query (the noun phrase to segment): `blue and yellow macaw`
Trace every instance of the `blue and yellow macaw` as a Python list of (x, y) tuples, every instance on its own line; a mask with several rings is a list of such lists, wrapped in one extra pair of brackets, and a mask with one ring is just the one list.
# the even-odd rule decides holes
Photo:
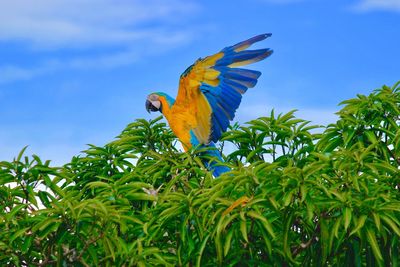
[[(232, 46), (226, 47), (218, 53), (207, 57), (198, 59), (195, 63), (186, 69), (180, 77), (178, 94), (176, 100), (164, 93), (153, 93), (148, 96), (146, 102), (146, 109), (150, 112), (160, 111), (166, 118), (173, 132), (181, 142), (186, 151), (194, 146), (200, 145), (215, 148), (214, 142), (218, 141), (222, 134), (229, 127), (229, 121), (233, 120), (236, 110), (240, 104), (242, 96), (248, 89), (255, 86), (261, 72), (237, 67), (260, 61), (271, 55), (273, 51), (269, 49), (247, 50), (252, 44), (268, 38), (272, 34), (262, 34)], [(213, 161), (205, 162), (206, 167), (212, 170), (215, 178), (230, 168), (218, 165)], [(222, 161), (219, 151), (211, 148), (207, 153), (210, 157), (215, 157)]]

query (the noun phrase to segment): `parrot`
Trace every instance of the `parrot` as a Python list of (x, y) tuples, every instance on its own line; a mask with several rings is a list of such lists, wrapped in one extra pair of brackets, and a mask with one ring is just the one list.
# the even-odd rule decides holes
[(237, 67), (257, 62), (269, 57), (273, 52), (270, 48), (247, 50), (252, 44), (270, 37), (271, 33), (256, 35), (249, 39), (223, 49), (217, 53), (197, 60), (180, 75), (178, 94), (175, 99), (164, 92), (156, 92), (148, 95), (144, 106), (148, 112), (161, 112), (166, 119), (173, 133), (180, 141), (186, 152), (193, 147), (206, 147), (207, 160), (202, 161), (206, 168), (213, 172), (213, 177), (217, 177), (231, 169), (217, 162), (223, 162), (222, 156), (214, 144), (221, 138), (222, 133), (226, 131), (231, 122), (235, 118), (235, 113), (241, 102), (242, 96), (248, 89), (255, 86), (262, 72)]

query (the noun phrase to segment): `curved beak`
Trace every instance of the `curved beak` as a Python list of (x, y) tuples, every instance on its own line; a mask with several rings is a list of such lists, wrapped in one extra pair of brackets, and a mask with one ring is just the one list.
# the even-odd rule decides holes
[(147, 99), (145, 105), (147, 112), (155, 112), (160, 110), (160, 102), (156, 101), (155, 101), (154, 105), (153, 102)]

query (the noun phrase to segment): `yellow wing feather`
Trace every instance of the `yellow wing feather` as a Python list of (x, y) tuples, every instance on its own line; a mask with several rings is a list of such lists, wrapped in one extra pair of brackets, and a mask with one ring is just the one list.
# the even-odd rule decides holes
[(202, 83), (206, 83), (212, 86), (217, 86), (219, 82), (218, 77), (220, 72), (209, 67), (214, 66), (217, 60), (223, 57), (224, 54), (221, 52), (197, 61), (193, 64), (190, 70), (182, 75), (180, 81), (178, 94), (174, 106), (185, 106), (187, 111), (185, 117), (194, 123), (191, 127), (194, 134), (200, 143), (204, 144), (208, 144), (211, 128), (211, 120), (212, 108), (204, 95), (199, 88)]

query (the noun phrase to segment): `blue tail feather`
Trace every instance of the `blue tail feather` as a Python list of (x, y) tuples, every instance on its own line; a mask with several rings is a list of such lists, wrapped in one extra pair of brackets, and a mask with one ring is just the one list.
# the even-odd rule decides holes
[(214, 143), (212, 141), (210, 144), (202, 146), (203, 147), (207, 147), (211, 148), (207, 150), (203, 152), (203, 155), (208, 159), (204, 159), (204, 162), (203, 162), (207, 169), (211, 170), (212, 171), (215, 178), (219, 177), (222, 174), (226, 172), (230, 171), (230, 168), (226, 166), (220, 165), (224, 161), (222, 158), (220, 151), (216, 148)]
[[(215, 178), (219, 177), (222, 174), (226, 172), (230, 171), (230, 168), (226, 166), (221, 165), (224, 161), (219, 150), (215, 146), (214, 142), (211, 142), (207, 145), (200, 145), (202, 158), (202, 161), (205, 166), (208, 170), (212, 171)], [(196, 137), (192, 131), (190, 132), (191, 136), (191, 144), (195, 147), (199, 145), (199, 143)]]

